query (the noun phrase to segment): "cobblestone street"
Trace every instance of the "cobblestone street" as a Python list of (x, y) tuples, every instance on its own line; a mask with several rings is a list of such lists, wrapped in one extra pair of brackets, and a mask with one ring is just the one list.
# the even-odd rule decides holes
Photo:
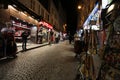
[(50, 45), (34, 49), (24, 52), (17, 54), (18, 57), (15, 59), (11, 59), (1, 60), (0, 63), (0, 80), (74, 80), (77, 73), (77, 66), (78, 62), (74, 57), (75, 55), (73, 51), (73, 46), (68, 44), (68, 42), (60, 42), (62, 43)]

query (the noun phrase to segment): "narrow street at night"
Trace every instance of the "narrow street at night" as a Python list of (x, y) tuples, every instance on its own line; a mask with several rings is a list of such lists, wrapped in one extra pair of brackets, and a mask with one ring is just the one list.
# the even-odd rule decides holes
[(74, 58), (75, 54), (73, 50), (73, 46), (71, 43), (71, 45), (66, 41), (62, 42), (58, 43), (60, 44), (55, 44), (49, 45), (42, 47), (30, 50), (25, 52), (21, 52), (18, 54), (16, 55), (19, 56), (15, 59), (9, 59), (1, 60), (0, 63), (0, 80), (74, 80), (77, 73), (77, 71), (78, 61)]
[(0, 0), (0, 80), (120, 80), (120, 0)]

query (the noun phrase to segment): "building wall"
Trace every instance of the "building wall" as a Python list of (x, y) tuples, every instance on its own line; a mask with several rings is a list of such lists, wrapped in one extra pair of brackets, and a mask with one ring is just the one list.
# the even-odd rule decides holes
[(66, 15), (64, 15), (64, 11), (63, 11), (61, 6), (59, 6), (60, 8), (59, 12), (56, 7), (55, 6), (55, 5), (52, 0), (51, 0), (47, 2), (51, 2), (50, 3), (49, 9), (51, 9), (47, 11), (41, 3), (37, 0), (19, 0), (19, 2), (20, 2), (30, 9), (31, 10), (37, 14), (43, 17), (43, 19), (53, 25), (55, 25), (56, 29), (61, 30), (62, 32), (63, 28), (63, 24), (67, 23), (66, 22), (66, 19), (63, 18), (66, 18)]
[[(55, 25), (56, 29), (61, 30), (62, 32), (63, 28), (63, 24), (66, 23), (66, 18), (65, 20), (66, 16), (62, 13), (64, 13), (61, 8), (62, 8), (60, 5), (60, 10), (58, 11), (55, 6), (52, 0), (50, 0), (50, 8), (48, 9), (51, 9), (47, 11), (41, 3), (37, 0), (18, 0), (18, 2), (19, 2), (25, 6), (30, 10), (34, 12), (36, 14), (43, 17), (43, 21), (44, 20), (49, 23), (53, 26)], [(8, 8), (10, 9), (6, 9), (10, 11), (8, 13), (8, 11), (6, 12), (4, 8), (3, 13), (1, 10), (0, 12), (0, 19), (3, 19), (1, 20), (2, 22), (0, 23), (5, 22), (10, 20), (10, 15), (14, 16), (23, 20), (25, 20), (31, 23), (38, 24), (29, 18), (31, 17), (34, 18), (33, 16), (29, 16), (31, 15), (29, 14), (24, 11), (21, 12), (20, 10), (17, 11), (13, 9)], [(4, 16), (4, 19), (3, 16), (1, 14), (5, 14), (8, 16)], [(20, 15), (21, 14), (26, 14), (26, 16)], [(15, 5), (18, 7), (19, 7), (19, 5)]]
[(50, 15), (52, 20), (51, 23), (56, 26), (57, 29), (58, 27), (58, 12), (52, 0), (51, 0), (50, 5), (51, 3), (50, 8)]
[(42, 16), (45, 21), (50, 22), (49, 15), (49, 13), (44, 7), (38, 0), (19, 0), (19, 2), (21, 2), (23, 4), (29, 9), (35, 13), (40, 16)]
[[(9, 10), (7, 9), (0, 9), (0, 30), (4, 27), (6, 27), (6, 22), (9, 22), (10, 17), (9, 14)], [(0, 34), (1, 34), (1, 33), (0, 32)]]
[(83, 28), (83, 25), (85, 21), (93, 9), (95, 5), (96, 0), (84, 0), (81, 2), (80, 3), (82, 7), (80, 11), (78, 11), (78, 31), (82, 26)]
[[(66, 15), (65, 11), (64, 11), (62, 6), (60, 2), (59, 4), (59, 8), (58, 11), (60, 19), (59, 17), (59, 24), (60, 22), (59, 26), (62, 31), (63, 29), (63, 28), (66, 23)], [(67, 26), (67, 25), (66, 24), (66, 26)]]
[(59, 0), (57, 5), (59, 6), (56, 7), (54, 2), (52, 1), (54, 0), (51, 0), (50, 10), (50, 14), (53, 21), (52, 22), (56, 27), (58, 30), (63, 31), (64, 29), (63, 30), (63, 25), (66, 24), (66, 15), (64, 10), (63, 9), (60, 1)]
[(5, 22), (8, 22), (10, 17), (9, 9), (0, 9), (0, 22), (1, 24), (5, 24)]

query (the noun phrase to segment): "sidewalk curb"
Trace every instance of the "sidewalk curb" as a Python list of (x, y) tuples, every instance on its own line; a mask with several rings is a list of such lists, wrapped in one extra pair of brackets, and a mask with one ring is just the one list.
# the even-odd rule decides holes
[[(48, 43), (46, 44), (44, 44), (39, 46), (28, 48), (26, 51), (34, 49), (41, 47), (48, 45), (50, 44)], [(25, 52), (22, 50), (18, 51), (15, 53), (17, 54), (21, 52)]]

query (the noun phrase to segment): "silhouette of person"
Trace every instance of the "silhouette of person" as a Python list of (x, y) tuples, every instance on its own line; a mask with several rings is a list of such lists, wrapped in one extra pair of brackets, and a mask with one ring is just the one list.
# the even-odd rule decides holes
[(22, 35), (22, 47), (23, 51), (26, 50), (27, 38), (29, 35), (27, 30), (26, 30), (22, 33), (21, 37)]

